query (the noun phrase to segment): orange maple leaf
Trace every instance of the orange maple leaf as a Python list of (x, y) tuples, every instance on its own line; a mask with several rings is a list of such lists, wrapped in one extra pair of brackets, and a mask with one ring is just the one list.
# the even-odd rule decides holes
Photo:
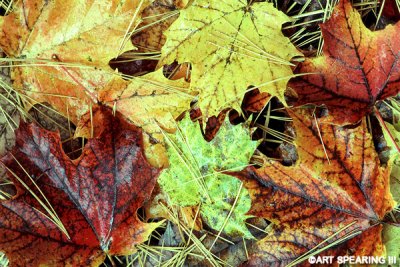
[[(276, 161), (258, 169), (251, 167), (235, 175), (243, 180), (252, 197), (252, 206), (250, 214), (268, 219), (275, 223), (266, 237), (258, 242), (251, 250), (248, 266), (284, 266), (316, 247), (321, 248), (342, 238), (342, 244), (335, 250), (329, 251), (329, 255), (343, 255), (352, 250), (354, 255), (380, 255), (385, 253), (381, 238), (381, 223), (385, 214), (391, 210), (394, 204), (389, 189), (390, 166), (385, 168), (381, 167), (365, 122), (353, 129), (347, 129), (325, 124), (319, 126), (309, 111), (290, 111), (297, 134), (296, 144), (298, 149), (299, 160), (295, 166), (286, 167)], [(343, 243), (348, 238), (357, 234), (361, 234), (347, 243)], [(324, 245), (319, 244), (327, 239)]]
[(103, 87), (115, 76), (114, 72), (109, 66), (109, 61), (123, 52), (134, 48), (126, 34), (139, 22), (140, 12), (150, 2), (146, 1), (132, 0), (82, 1), (78, 0), (64, 1), (28, 0), (24, 1), (16, 1), (12, 11), (9, 15), (0, 18), (0, 47), (15, 63), (12, 73), (15, 88), (21, 90), (21, 94), (28, 103), (33, 104), (37, 102), (48, 102), (57, 110), (76, 124), (79, 117), (89, 110), (89, 103), (97, 101), (96, 90)]

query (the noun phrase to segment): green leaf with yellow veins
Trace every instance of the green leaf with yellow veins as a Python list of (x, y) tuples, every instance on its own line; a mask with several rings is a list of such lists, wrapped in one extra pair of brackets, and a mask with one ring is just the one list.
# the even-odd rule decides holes
[(180, 16), (165, 33), (167, 40), (162, 50), (160, 65), (173, 63), (176, 59), (179, 63), (190, 62), (193, 67), (191, 85), (195, 91), (199, 91), (199, 106), (206, 118), (216, 115), (223, 109), (230, 107), (240, 110), (240, 104), (246, 91), (249, 86), (256, 86), (263, 92), (276, 96), (284, 103), (284, 94), (288, 80), (293, 74), (289, 62), (293, 57), (302, 55), (281, 32), (282, 24), (290, 21), (288, 16), (274, 8), (272, 3), (249, 1), (254, 3), (249, 4), (247, 0), (194, 0), (188, 7), (180, 12)]
[(252, 237), (244, 222), (250, 216), (246, 215), (252, 205), (249, 194), (238, 179), (223, 173), (223, 171), (239, 171), (248, 166), (250, 158), (257, 147), (258, 142), (251, 139), (247, 124), (234, 126), (230, 124), (229, 119), (226, 118), (215, 138), (209, 142), (204, 140), (198, 123), (193, 123), (187, 116), (179, 123), (175, 134), (166, 135), (168, 147), (168, 155), (170, 162), (170, 167), (162, 172), (158, 180), (161, 187), (169, 196), (172, 204), (183, 206), (193, 206), (201, 203), (200, 213), (205, 222), (211, 227), (218, 231), (224, 226), (224, 233), (234, 236)]

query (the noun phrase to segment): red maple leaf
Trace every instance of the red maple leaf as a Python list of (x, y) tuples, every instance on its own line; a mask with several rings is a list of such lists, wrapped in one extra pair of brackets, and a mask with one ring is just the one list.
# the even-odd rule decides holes
[(320, 26), (324, 40), (323, 56), (315, 58), (309, 58), (299, 65), (296, 73), (312, 73), (309, 75), (301, 76), (294, 79), (290, 82), (289, 86), (295, 89), (299, 96), (298, 105), (313, 103), (318, 105), (325, 104), (333, 116), (331, 120), (338, 124), (354, 123), (370, 112), (376, 101), (395, 95), (400, 91), (400, 64), (399, 60), (400, 54), (400, 23), (387, 26), (384, 30), (373, 32), (365, 27), (357, 10), (352, 8), (350, 1), (342, 0), (335, 8), (330, 20)]
[(109, 110), (104, 109), (104, 130), (97, 138), (89, 139), (80, 157), (72, 161), (62, 150), (59, 134), (47, 131), (35, 125), (22, 122), (16, 133), (17, 143), (12, 152), (1, 159), (17, 189), (17, 194), (12, 199), (0, 202), (0, 250), (5, 252), (12, 266), (98, 266), (104, 259), (106, 254), (119, 255), (135, 252), (134, 245), (146, 240), (157, 224), (147, 224), (140, 221), (136, 212), (150, 196), (155, 185), (159, 170), (150, 166), (143, 154), (141, 130), (129, 125), (118, 116), (114, 117)]

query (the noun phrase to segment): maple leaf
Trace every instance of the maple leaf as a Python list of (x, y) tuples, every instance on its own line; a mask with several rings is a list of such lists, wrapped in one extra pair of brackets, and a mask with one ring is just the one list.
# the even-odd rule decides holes
[[(384, 216), (395, 205), (389, 190), (390, 165), (385, 168), (381, 167), (364, 119), (359, 127), (351, 128), (343, 128), (325, 124), (317, 126), (318, 120), (314, 119), (310, 111), (299, 111), (289, 111), (297, 132), (296, 144), (298, 149), (299, 159), (295, 166), (286, 167), (277, 162), (272, 162), (259, 169), (251, 167), (235, 175), (244, 180), (252, 199), (252, 207), (249, 214), (267, 218), (275, 223), (266, 237), (258, 242), (250, 251), (248, 266), (284, 266), (316, 247), (321, 248), (342, 238), (342, 244), (326, 253), (330, 255), (344, 255), (349, 251), (353, 251), (355, 255), (381, 255), (385, 252), (381, 237), (382, 221)], [(360, 235), (343, 244), (345, 239), (356, 235)]]
[[(385, 101), (391, 109), (393, 117), (391, 124), (382, 120), (381, 122), (383, 134), (387, 144), (390, 148), (389, 153), (390, 158), (393, 162), (393, 167), (391, 172), (390, 183), (390, 188), (393, 198), (396, 202), (397, 206), (395, 210), (392, 215), (394, 218), (398, 218), (399, 214), (398, 212), (399, 208), (398, 204), (400, 203), (400, 159), (399, 155), (400, 139), (400, 106), (398, 102), (394, 98), (390, 101)], [(383, 229), (383, 241), (384, 241), (388, 256), (396, 256), (398, 262), (400, 259), (400, 248), (399, 243), (400, 231), (400, 227), (389, 225), (385, 225)], [(377, 114), (379, 119), (380, 114)]]
[[(240, 170), (248, 165), (250, 158), (257, 146), (257, 142), (251, 140), (246, 124), (234, 126), (226, 119), (215, 138), (209, 142), (205, 141), (201, 133), (199, 124), (191, 121), (188, 116), (179, 123), (177, 133), (169, 134), (167, 139), (170, 167), (162, 172), (158, 180), (161, 187), (170, 197), (172, 203), (181, 206), (193, 206), (201, 203), (200, 213), (207, 224), (218, 231), (224, 227), (223, 231), (230, 235), (240, 235), (248, 238), (252, 236), (243, 222), (250, 217), (244, 214), (250, 209), (250, 200), (247, 190), (241, 189), (241, 181), (222, 172), (228, 170)], [(228, 219), (228, 215), (233, 208), (232, 213)], [(237, 204), (233, 206), (237, 196)]]
[(104, 130), (98, 138), (89, 139), (80, 157), (72, 161), (62, 150), (59, 134), (44, 130), (33, 124), (28, 125), (22, 122), (16, 133), (17, 138), (16, 145), (11, 152), (1, 159), (17, 189), (17, 195), (9, 200), (0, 202), (0, 250), (5, 252), (12, 266), (98, 266), (104, 259), (106, 255), (121, 255), (135, 252), (134, 245), (146, 240), (151, 232), (158, 224), (147, 224), (140, 221), (136, 212), (150, 196), (155, 185), (159, 170), (150, 166), (143, 155), (141, 131), (117, 117), (112, 116), (111, 111), (103, 109), (104, 115)]
[(392, 115), (392, 119), (391, 123), (383, 121), (379, 112), (377, 117), (382, 127), (383, 135), (389, 148), (390, 148), (389, 152), (390, 156), (396, 159), (399, 158), (400, 146), (400, 103), (394, 98), (385, 102), (390, 107)]
[(99, 93), (99, 100), (120, 112), (133, 123), (142, 128), (147, 135), (145, 142), (146, 150), (146, 154), (155, 166), (167, 166), (168, 163), (164, 149), (164, 141), (161, 128), (172, 133), (176, 128), (176, 124), (175, 119), (185, 111), (190, 108), (190, 103), (194, 97), (195, 92), (190, 91), (188, 83), (182, 79), (178, 80), (171, 80), (164, 77), (162, 69), (158, 71), (126, 81), (121, 78), (115, 78), (103, 89)]
[(182, 10), (179, 17), (165, 33), (167, 40), (162, 49), (162, 53), (159, 65), (173, 63), (176, 59), (179, 63), (190, 62), (193, 67), (191, 79), (191, 86), (194, 90), (199, 91), (199, 106), (205, 117), (217, 116), (220, 111), (230, 107), (240, 111), (240, 105), (247, 88), (252, 85), (259, 86), (260, 91), (269, 93), (284, 102), (284, 94), (288, 80), (292, 75), (289, 60), (300, 54), (290, 42), (288, 38), (284, 37), (281, 31), (282, 24), (290, 20), (287, 16), (273, 7), (273, 3), (257, 2), (250, 4), (245, 0), (218, 1), (194, 0), (186, 9)]
[(324, 41), (323, 56), (315, 58), (309, 58), (298, 66), (297, 73), (311, 73), (310, 75), (300, 76), (290, 81), (289, 86), (296, 90), (299, 97), (298, 104), (314, 103), (318, 105), (325, 104), (333, 117), (329, 120), (341, 125), (358, 122), (364, 115), (369, 113), (375, 102), (397, 94), (400, 90), (400, 64), (399, 60), (400, 54), (400, 38), (398, 34), (400, 24), (389, 25), (382, 31), (373, 32), (365, 27), (357, 10), (352, 8), (350, 1), (342, 0), (335, 8), (329, 21), (320, 25)]
[(385, 243), (386, 251), (388, 256), (394, 256), (398, 259), (395, 261), (399, 262), (400, 258), (400, 245), (399, 247), (400, 241), (400, 227), (390, 225), (386, 225), (383, 230), (383, 242)]
[(128, 42), (124, 42), (126, 32), (137, 23), (140, 16), (136, 14), (147, 5), (147, 1), (126, 0), (120, 1), (113, 0), (101, 1), (84, 1), (78, 0), (68, 1), (58, 0), (52, 1), (36, 0), (16, 1), (12, 13), (0, 19), (0, 47), (10, 57), (15, 58), (18, 67), (13, 68), (12, 75), (16, 89), (26, 90), (27, 102), (48, 102), (76, 124), (77, 118), (89, 110), (89, 103), (96, 100), (96, 89), (105, 85), (113, 76), (113, 71), (108, 65), (109, 61), (120, 53), (134, 48), (128, 38)]

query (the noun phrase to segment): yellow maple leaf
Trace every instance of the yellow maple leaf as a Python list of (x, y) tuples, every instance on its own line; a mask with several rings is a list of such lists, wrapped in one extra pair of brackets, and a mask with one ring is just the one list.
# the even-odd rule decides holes
[(190, 103), (197, 92), (190, 91), (188, 82), (183, 79), (176, 80), (172, 80), (165, 78), (161, 69), (157, 71), (140, 77), (133, 78), (130, 80), (124, 80), (119, 77), (114, 78), (105, 88), (99, 91), (99, 100), (118, 111), (136, 125), (142, 127), (145, 134), (144, 140), (146, 149), (146, 155), (151, 163), (156, 166), (166, 166), (168, 162), (164, 145), (164, 141), (162, 129), (168, 132), (173, 132), (176, 128), (176, 124), (175, 119), (184, 112), (190, 109)]
[(282, 24), (291, 20), (286, 15), (274, 8), (272, 3), (254, 3), (250, 4), (245, 0), (231, 0), (227, 1), (211, 0), (194, 0), (186, 9), (182, 10), (180, 16), (172, 25), (166, 33), (167, 40), (162, 50), (160, 65), (173, 63), (176, 59), (179, 63), (190, 62), (193, 66), (191, 87), (199, 92), (199, 107), (207, 118), (218, 114), (221, 110), (231, 107), (239, 111), (241, 102), (248, 86), (257, 86), (261, 92), (267, 92), (284, 102), (284, 94), (288, 80), (292, 75), (290, 59), (301, 55), (281, 31)]
[(13, 12), (0, 19), (0, 46), (8, 56), (19, 62), (18, 67), (14, 68), (12, 73), (15, 88), (26, 90), (29, 102), (49, 102), (64, 115), (68, 115), (73, 122), (88, 110), (88, 103), (96, 100), (96, 89), (105, 85), (113, 76), (113, 70), (108, 66), (108, 62), (122, 52), (135, 49), (126, 36), (128, 31), (138, 24), (141, 10), (148, 5), (148, 0), (121, 0), (91, 1), (73, 0), (69, 1), (57, 0), (52, 1), (36, 0), (28, 0), (26, 1), (17, 1)]

